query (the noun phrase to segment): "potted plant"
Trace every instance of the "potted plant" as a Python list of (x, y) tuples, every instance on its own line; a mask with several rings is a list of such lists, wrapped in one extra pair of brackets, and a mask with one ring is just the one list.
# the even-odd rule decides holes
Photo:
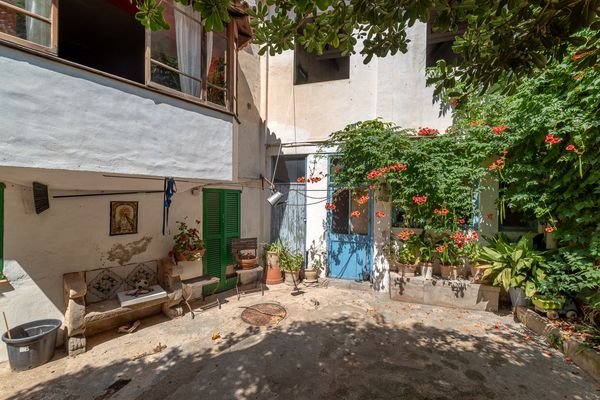
[(286, 251), (285, 247), (281, 241), (277, 240), (278, 241), (265, 245), (265, 253), (267, 269), (266, 278), (266, 283), (270, 285), (275, 284), (279, 284), (283, 282), (283, 277), (281, 273), (280, 260), (280, 255)]
[(398, 264), (402, 276), (409, 277), (414, 277), (418, 260), (419, 240), (414, 230), (404, 229), (398, 233), (393, 234), (391, 250), (392, 252), (392, 259)]
[(543, 260), (542, 253), (534, 250), (531, 235), (523, 235), (516, 244), (508, 243), (505, 237), (500, 236), (488, 239), (489, 245), (481, 249), (479, 260), (485, 263), (484, 267), (483, 279), (490, 278), (494, 285), (501, 286), (509, 293), (513, 307), (528, 305), (528, 298), (536, 294), (536, 282), (545, 276), (539, 263)]
[(420, 263), (419, 264), (422, 276), (427, 280), (432, 279), (433, 267), (431, 262), (433, 250), (430, 243), (423, 243), (419, 249), (419, 259)]
[(257, 260), (257, 255), (252, 252), (245, 252), (241, 251), (243, 252), (239, 252), (239, 266), (243, 269), (252, 269), (256, 266)]
[(300, 254), (292, 253), (288, 251), (284, 251), (280, 256), (280, 268), (284, 271), (285, 277), (285, 282), (287, 285), (294, 286), (299, 282), (300, 276), (300, 270), (304, 263), (304, 257)]
[[(174, 237), (175, 241), (172, 254), (177, 261), (198, 261), (204, 256), (206, 249), (203, 241), (200, 237), (198, 229), (189, 227), (185, 221), (176, 221), (179, 232)], [(200, 220), (195, 220), (196, 224), (200, 224)]]
[(435, 249), (438, 255), (440, 261), (440, 265), (441, 277), (444, 279), (457, 279), (456, 253), (453, 244), (446, 241), (441, 242), (443, 243), (438, 243)]
[(311, 268), (308, 268), (304, 269), (304, 278), (305, 282), (310, 283), (314, 283), (318, 281), (319, 270), (320, 271), (322, 267), (322, 262), (320, 256), (318, 256), (312, 259)]

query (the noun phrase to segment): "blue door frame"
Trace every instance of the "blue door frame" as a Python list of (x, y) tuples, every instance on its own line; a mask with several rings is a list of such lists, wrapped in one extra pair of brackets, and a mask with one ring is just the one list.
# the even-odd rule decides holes
[[(373, 266), (372, 243), (372, 236), (373, 194), (369, 190), (369, 200), (367, 209), (368, 217), (368, 229), (367, 234), (360, 234), (352, 233), (352, 226), (351, 219), (349, 215), (352, 201), (352, 191), (349, 191), (348, 212), (348, 228), (347, 232), (334, 232), (334, 213), (340, 210), (329, 210), (327, 218), (327, 252), (328, 274), (330, 278), (365, 281), (371, 278)], [(328, 203), (334, 203), (333, 197), (336, 190), (329, 181), (328, 194)]]

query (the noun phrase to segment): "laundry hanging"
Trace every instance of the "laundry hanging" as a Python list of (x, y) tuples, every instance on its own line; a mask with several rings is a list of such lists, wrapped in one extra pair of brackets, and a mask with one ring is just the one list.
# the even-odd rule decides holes
[(164, 198), (163, 217), (162, 234), (165, 235), (167, 234), (168, 228), (169, 211), (172, 201), (172, 196), (177, 192), (176, 183), (174, 178), (164, 178)]

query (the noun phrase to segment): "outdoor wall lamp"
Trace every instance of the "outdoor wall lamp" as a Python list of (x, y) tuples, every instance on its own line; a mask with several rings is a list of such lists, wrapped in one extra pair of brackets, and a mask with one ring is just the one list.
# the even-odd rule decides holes
[(261, 179), (269, 184), (270, 189), (272, 193), (267, 199), (267, 200), (271, 206), (275, 206), (282, 198), (283, 194), (275, 189), (275, 187), (274, 183), (262, 175), (261, 174)]

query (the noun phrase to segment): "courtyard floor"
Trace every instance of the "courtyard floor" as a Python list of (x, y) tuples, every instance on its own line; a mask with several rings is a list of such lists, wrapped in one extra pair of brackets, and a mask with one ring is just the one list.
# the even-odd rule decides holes
[[(220, 310), (214, 309), (170, 321), (161, 316), (145, 319), (138, 330), (131, 334), (119, 335), (111, 331), (88, 339), (88, 353), (69, 359), (59, 350), (54, 360), (36, 369), (19, 373), (11, 373), (7, 364), (0, 364), (0, 398), (37, 400), (196, 399), (552, 399), (600, 399), (599, 386), (593, 379), (515, 322), (510, 314), (479, 312), (395, 302), (366, 290), (359, 290), (333, 281), (327, 287), (302, 288), (303, 293), (292, 297), (290, 287), (280, 285), (270, 288), (262, 298), (259, 294), (246, 295), (239, 301), (230, 294), (222, 295), (225, 302)], [(262, 302), (276, 302), (287, 308), (287, 317), (275, 327), (253, 327), (242, 321), (240, 315), (244, 308)]]

